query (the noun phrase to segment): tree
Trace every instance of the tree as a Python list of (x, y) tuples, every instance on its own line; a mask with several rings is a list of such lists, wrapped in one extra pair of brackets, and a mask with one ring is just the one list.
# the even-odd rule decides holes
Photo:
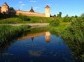
[(59, 14), (57, 14), (57, 17), (61, 17), (62, 16), (62, 12), (59, 12)]
[(82, 15), (81, 13), (81, 17), (84, 17), (84, 12)]
[(56, 17), (55, 13), (53, 17)]
[(15, 9), (12, 7), (9, 8), (10, 12), (9, 11), (10, 15), (15, 15), (16, 13)]
[(9, 10), (14, 10), (14, 8), (12, 7), (10, 7)]
[(70, 22), (72, 19), (72, 17), (69, 17), (68, 14), (63, 18), (64, 23), (65, 22)]

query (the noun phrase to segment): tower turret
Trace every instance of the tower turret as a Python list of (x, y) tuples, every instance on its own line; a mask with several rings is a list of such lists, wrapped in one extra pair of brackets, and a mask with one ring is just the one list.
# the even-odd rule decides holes
[(45, 17), (50, 17), (50, 7), (47, 5), (45, 8)]

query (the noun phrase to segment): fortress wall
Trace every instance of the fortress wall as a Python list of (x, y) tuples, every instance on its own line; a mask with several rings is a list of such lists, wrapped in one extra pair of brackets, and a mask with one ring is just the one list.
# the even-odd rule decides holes
[(45, 14), (33, 12), (25, 11), (16, 11), (16, 14), (19, 15), (20, 14), (28, 16), (34, 16), (45, 17)]
[[(47, 5), (45, 8), (45, 13), (42, 13), (34, 12), (33, 8), (31, 7), (30, 11), (25, 11), (17, 10), (15, 11), (16, 15), (23, 14), (21, 15), (32, 16), (45, 17), (50, 17), (50, 7)], [(0, 8), (0, 13), (7, 13), (8, 14), (14, 12), (13, 10), (12, 12), (9, 8), (8, 4), (5, 2)]]
[(0, 8), (0, 14), (1, 12), (1, 6)]

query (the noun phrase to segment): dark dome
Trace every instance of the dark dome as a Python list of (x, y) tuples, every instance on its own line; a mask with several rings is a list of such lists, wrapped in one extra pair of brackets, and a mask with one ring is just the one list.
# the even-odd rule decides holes
[(34, 12), (33, 7), (31, 7), (30, 12)]
[(50, 8), (48, 5), (44, 8)]

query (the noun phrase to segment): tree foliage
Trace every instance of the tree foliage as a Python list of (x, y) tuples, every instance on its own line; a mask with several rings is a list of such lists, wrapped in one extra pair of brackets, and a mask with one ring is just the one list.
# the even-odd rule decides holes
[(62, 17), (62, 12), (59, 12), (59, 14), (57, 14), (57, 17)]

